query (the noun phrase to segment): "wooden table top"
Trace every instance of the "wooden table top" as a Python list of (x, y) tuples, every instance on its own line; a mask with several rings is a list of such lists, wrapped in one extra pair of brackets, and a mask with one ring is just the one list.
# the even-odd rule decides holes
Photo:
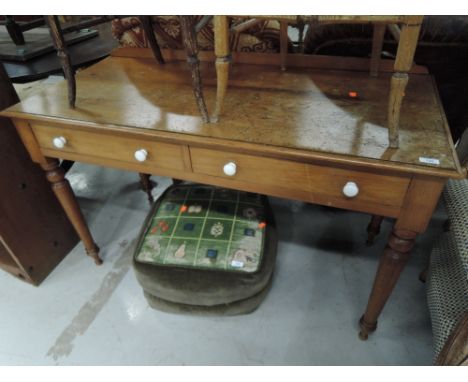
[[(171, 133), (175, 136), (188, 135), (199, 138), (228, 141), (235, 146), (233, 141), (290, 152), (309, 158), (319, 155), (327, 155), (343, 160), (380, 163), (397, 168), (408, 167), (414, 172), (460, 178), (461, 171), (434, 81), (429, 74), (411, 74), (401, 112), (400, 149), (389, 149), (386, 122), (389, 90), (391, 73), (381, 73), (375, 78), (369, 76), (368, 72), (336, 70), (291, 68), (284, 72), (273, 66), (240, 64), (233, 63), (224, 112), (218, 123), (204, 124), (199, 115), (192, 91), (190, 74), (186, 62), (170, 62), (161, 67), (151, 58), (111, 57), (77, 73), (77, 100), (75, 109), (69, 109), (65, 81), (45, 88), (1, 113), (4, 115), (24, 119), (90, 126), (103, 129), (137, 129), (155, 135)], [(213, 63), (203, 62), (201, 66), (205, 95), (209, 111), (214, 108), (216, 78)], [(420, 161), (421, 157), (439, 160), (439, 165), (425, 164)], [(351, 98), (348, 92), (357, 92), (358, 98)]]

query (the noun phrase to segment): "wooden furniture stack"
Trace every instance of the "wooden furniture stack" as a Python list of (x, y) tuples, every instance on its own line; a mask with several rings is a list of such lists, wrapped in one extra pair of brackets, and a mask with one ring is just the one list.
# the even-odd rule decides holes
[[(281, 70), (287, 70), (287, 44), (288, 40), (287, 31), (288, 24), (303, 24), (308, 23), (312, 27), (320, 23), (370, 23), (374, 25), (374, 33), (372, 51), (372, 58), (370, 64), (370, 75), (377, 77), (386, 24), (401, 24), (401, 30), (397, 54), (394, 67), (394, 73), (391, 80), (388, 108), (388, 134), (390, 147), (397, 148), (399, 144), (399, 123), (401, 106), (408, 80), (408, 73), (412, 65), (423, 16), (258, 16), (244, 16), (253, 20), (270, 19), (279, 20), (281, 27), (280, 31), (281, 35), (280, 42)], [(222, 111), (228, 85), (229, 69), (231, 58), (229, 46), (230, 40), (230, 32), (229, 16), (214, 15), (215, 46), (217, 81), (217, 92), (215, 109), (210, 121), (217, 122)], [(195, 43), (190, 38), (185, 38), (187, 50), (194, 51), (189, 47)], [(203, 108), (204, 101), (198, 101), (199, 107), (203, 116), (207, 114), (206, 108)], [(198, 100), (201, 86), (199, 81), (193, 85), (197, 90), (195, 95)], [(191, 71), (196, 73), (196, 68)]]
[[(230, 89), (224, 100), (224, 113), (216, 124), (205, 123), (193, 99), (192, 72), (186, 65), (186, 52), (161, 49), (166, 65), (156, 65), (150, 49), (120, 48), (110, 57), (78, 73), (77, 80), (80, 90), (75, 109), (68, 106), (66, 82), (48, 88), (1, 113), (12, 119), (33, 160), (40, 164), (89, 254), (99, 263), (98, 249), (56, 159), (61, 158), (264, 194), (394, 218), (395, 225), (382, 255), (367, 306), (360, 320), (360, 338), (365, 339), (377, 326), (377, 320), (405, 265), (418, 234), (424, 232), (447, 179), (464, 177), (456, 155), (434, 82), (426, 69), (415, 65), (407, 69), (411, 76), (401, 110), (398, 148), (389, 148), (387, 123), (389, 82), (394, 82), (394, 71), (399, 61), (380, 61), (378, 77), (368, 75), (372, 59), (286, 54), (288, 71), (278, 70), (284, 58), (277, 54), (240, 52), (231, 54), (236, 64), (230, 71)], [(216, 102), (219, 74), (213, 52), (198, 52), (196, 56), (207, 102)], [(360, 97), (350, 97), (350, 92), (356, 92)]]

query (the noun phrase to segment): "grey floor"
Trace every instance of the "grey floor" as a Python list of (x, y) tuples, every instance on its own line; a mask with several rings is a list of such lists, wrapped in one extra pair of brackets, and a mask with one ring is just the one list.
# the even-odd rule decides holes
[[(391, 220), (384, 220), (383, 231), (372, 248), (365, 247), (365, 230), (369, 217), (364, 214), (343, 211), (272, 197), (280, 238), (276, 273), (272, 289), (257, 311), (245, 316), (215, 318), (183, 316), (164, 313), (149, 308), (131, 269), (130, 262), (137, 234), (149, 207), (145, 194), (139, 188), (137, 174), (76, 163), (68, 175), (100, 249), (105, 263), (98, 268), (85, 254), (81, 243), (72, 251), (38, 288), (34, 287), (0, 271), (0, 364), (31, 365), (356, 365), (430, 365), (432, 358), (432, 338), (424, 285), (417, 278), (425, 264), (429, 250), (444, 218), (444, 211), (439, 207), (426, 234), (419, 238), (412, 257), (382, 315), (377, 332), (366, 342), (359, 341), (357, 322), (365, 307), (381, 251), (391, 226)], [(170, 179), (153, 177), (158, 185), (152, 192), (156, 196), (172, 183)]]

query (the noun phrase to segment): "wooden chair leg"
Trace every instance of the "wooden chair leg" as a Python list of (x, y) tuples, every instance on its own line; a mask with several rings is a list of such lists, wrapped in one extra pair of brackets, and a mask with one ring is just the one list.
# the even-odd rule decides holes
[(378, 76), (379, 67), (381, 59), (382, 49), (383, 45), (386, 26), (385, 24), (376, 23), (373, 27), (373, 35), (372, 50), (370, 68), (370, 75), (374, 77)]
[(285, 21), (281, 21), (280, 24), (280, 46), (281, 66), (281, 70), (285, 72), (287, 64), (288, 44), (288, 23)]
[(299, 34), (298, 39), (298, 43), (299, 53), (303, 54), (304, 52), (304, 41), (303, 41), (305, 25), (304, 21), (301, 19), (300, 18), (297, 22), (297, 26)]
[(49, 28), (50, 33), (55, 47), (57, 51), (57, 56), (59, 57), (64, 75), (66, 79), (68, 88), (68, 98), (70, 107), (73, 108), (75, 107), (76, 94), (76, 83), (75, 78), (74, 71), (71, 64), (70, 57), (68, 53), (61, 29), (59, 21), (57, 16), (46, 16), (46, 22)]
[(153, 52), (154, 56), (160, 65), (165, 63), (153, 29), (153, 26), (151, 16), (139, 16), (140, 21), (143, 29), (148, 40), (150, 46)]
[(383, 216), (376, 215), (372, 215), (371, 220), (368, 225), (367, 228), (368, 236), (366, 242), (368, 246), (372, 245), (376, 236), (380, 233), (381, 224), (383, 220)]
[(229, 41), (229, 21), (227, 16), (214, 16), (214, 27), (215, 49), (216, 61), (217, 87), (217, 91), (215, 109), (211, 119), (212, 122), (217, 122), (223, 109), (224, 99), (226, 94), (228, 83), (230, 61), (231, 61)]
[(192, 16), (179, 16), (180, 21), (182, 36), (187, 55), (187, 61), (191, 70), (194, 93), (197, 104), (203, 120), (205, 123), (209, 123), (209, 117), (202, 89), (202, 84), (199, 66), (198, 51), (194, 27), (193, 18)]
[(24, 45), (25, 43), (24, 36), (22, 31), (19, 25), (17, 24), (12, 16), (5, 16), (6, 22), (5, 26), (10, 37), (16, 46), (17, 45)]
[(389, 146), (395, 148), (399, 148), (399, 125), (401, 105), (405, 92), (406, 86), (408, 82), (408, 73), (412, 65), (421, 26), (422, 18), (416, 15), (413, 23), (404, 25), (402, 28), (394, 68), (395, 73), (392, 75), (388, 111)]
[(139, 173), (140, 179), (140, 183), (142, 187), (142, 188), (146, 193), (147, 194), (150, 205), (152, 205), (154, 201), (152, 194), (153, 185), (150, 179), (151, 175), (149, 174)]

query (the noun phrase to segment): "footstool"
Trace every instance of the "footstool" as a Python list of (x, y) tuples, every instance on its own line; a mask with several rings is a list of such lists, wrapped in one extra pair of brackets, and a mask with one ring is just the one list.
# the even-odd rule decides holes
[(150, 306), (163, 311), (207, 315), (229, 315), (244, 314), (254, 311), (264, 299), (270, 286), (276, 259), (277, 236), (274, 221), (267, 197), (257, 194), (196, 184), (183, 184), (169, 187), (154, 205), (144, 224), (134, 255), (133, 266), (138, 281)]

